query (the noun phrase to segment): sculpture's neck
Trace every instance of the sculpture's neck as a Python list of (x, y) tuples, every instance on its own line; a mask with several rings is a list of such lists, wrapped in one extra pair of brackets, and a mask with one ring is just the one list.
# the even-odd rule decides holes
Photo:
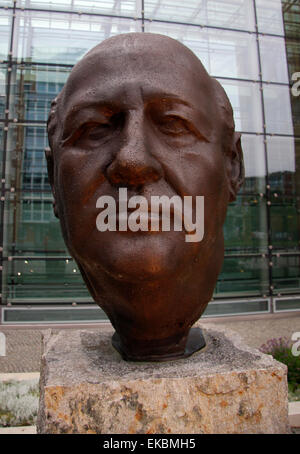
[[(202, 276), (198, 269), (197, 275), (193, 275), (189, 272), (170, 282), (169, 278), (164, 280), (138, 283), (130, 283), (113, 279), (107, 274), (105, 280), (101, 274), (101, 280), (94, 275), (88, 277), (92, 283), (96, 301), (108, 315), (117, 333), (113, 339), (113, 344), (125, 359), (136, 360), (162, 360), (186, 356), (186, 346), (191, 327), (200, 316), (211, 298), (216, 277), (211, 272), (209, 278), (206, 274)], [(193, 342), (198, 350), (198, 345), (203, 345), (203, 338), (199, 336)]]
[(81, 268), (82, 274), (95, 300), (108, 316), (117, 333), (113, 343), (123, 356), (131, 359), (140, 358), (166, 357), (170, 358), (184, 356), (190, 330), (195, 321), (201, 316), (212, 296), (215, 284), (223, 262), (223, 249), (221, 243), (219, 248), (209, 248), (209, 253), (214, 253), (215, 261), (207, 254), (187, 263), (171, 275), (160, 276), (158, 280), (138, 280), (127, 282), (124, 278), (111, 276), (96, 264), (92, 265), (86, 264)]

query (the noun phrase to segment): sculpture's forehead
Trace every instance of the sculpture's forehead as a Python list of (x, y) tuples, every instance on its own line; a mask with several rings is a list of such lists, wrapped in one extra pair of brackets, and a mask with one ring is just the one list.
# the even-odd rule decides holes
[(64, 90), (64, 107), (68, 108), (86, 101), (90, 98), (94, 102), (101, 98), (119, 97), (121, 99), (131, 101), (130, 96), (141, 91), (147, 95), (166, 94), (171, 94), (182, 99), (187, 102), (194, 102), (208, 105), (208, 110), (214, 95), (211, 80), (197, 57), (181, 44), (172, 39), (143, 39), (118, 40), (111, 45), (100, 45), (93, 49), (74, 68), (68, 80)]

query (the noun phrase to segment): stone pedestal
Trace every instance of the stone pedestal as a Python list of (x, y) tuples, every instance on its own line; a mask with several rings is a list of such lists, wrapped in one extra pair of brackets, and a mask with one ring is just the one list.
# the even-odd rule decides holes
[(97, 331), (85, 330), (66, 330), (56, 333), (49, 330), (44, 333), (40, 389), (41, 393), (38, 420), (38, 433), (88, 433), (123, 434), (146, 433), (150, 434), (241, 433), (289, 433), (286, 367), (270, 357), (244, 345), (236, 335), (216, 325), (198, 324), (203, 330), (207, 345), (204, 349), (188, 358), (160, 363), (140, 362), (125, 362), (111, 345), (112, 328), (105, 325)]

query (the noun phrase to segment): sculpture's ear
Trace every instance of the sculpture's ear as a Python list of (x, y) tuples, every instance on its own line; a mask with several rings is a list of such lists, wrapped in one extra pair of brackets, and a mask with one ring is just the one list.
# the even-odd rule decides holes
[(241, 144), (241, 134), (235, 131), (233, 138), (231, 146), (227, 153), (227, 170), (229, 189), (230, 197), (229, 201), (231, 202), (235, 200), (238, 192), (244, 181), (244, 169), (243, 154)]
[(47, 163), (47, 167), (49, 182), (50, 183), (54, 199), (53, 203), (53, 207), (54, 213), (57, 218), (59, 218), (57, 207), (55, 191), (54, 180), (54, 164), (53, 155), (52, 151), (50, 147), (46, 147), (48, 148), (45, 148), (45, 155)]

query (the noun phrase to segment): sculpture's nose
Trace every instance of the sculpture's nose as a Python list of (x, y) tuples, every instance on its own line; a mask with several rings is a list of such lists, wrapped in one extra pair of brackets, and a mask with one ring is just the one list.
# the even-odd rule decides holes
[(128, 113), (122, 134), (122, 141), (120, 149), (107, 169), (107, 177), (112, 184), (122, 186), (134, 187), (141, 186), (147, 183), (159, 180), (162, 175), (162, 169), (158, 161), (154, 158), (150, 152), (151, 147), (149, 141), (146, 136), (143, 115), (136, 111), (132, 111)]

